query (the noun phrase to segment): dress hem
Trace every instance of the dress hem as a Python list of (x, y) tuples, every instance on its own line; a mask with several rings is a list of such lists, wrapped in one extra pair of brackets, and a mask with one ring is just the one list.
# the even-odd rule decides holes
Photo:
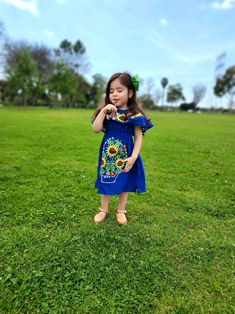
[(145, 190), (140, 191), (136, 190), (132, 191), (134, 190), (130, 191), (122, 191), (118, 193), (109, 193), (111, 192), (107, 193), (102, 193), (98, 191), (97, 190), (97, 194), (104, 195), (118, 195), (125, 192), (130, 193), (137, 193), (137, 194), (141, 193), (145, 193), (147, 191)]

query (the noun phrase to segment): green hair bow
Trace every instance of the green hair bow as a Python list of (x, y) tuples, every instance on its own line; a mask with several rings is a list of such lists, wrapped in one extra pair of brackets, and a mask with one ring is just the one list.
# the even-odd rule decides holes
[(134, 74), (136, 75), (131, 76), (131, 80), (134, 86), (136, 92), (137, 91), (139, 90), (139, 78), (138, 74)]

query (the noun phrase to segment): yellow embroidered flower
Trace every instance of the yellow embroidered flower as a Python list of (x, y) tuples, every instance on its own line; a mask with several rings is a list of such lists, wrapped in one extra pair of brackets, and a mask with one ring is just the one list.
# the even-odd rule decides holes
[(109, 157), (113, 157), (117, 155), (119, 151), (117, 146), (113, 145), (109, 145), (106, 151)]
[(121, 160), (123, 159), (119, 159), (117, 160), (116, 161), (116, 167), (118, 168), (122, 168), (124, 164), (125, 163)]
[(104, 157), (102, 157), (101, 163), (101, 167), (105, 167), (106, 165), (106, 161)]
[(121, 122), (125, 122), (126, 120), (126, 116), (123, 112), (123, 114), (118, 114), (116, 115), (116, 119)]

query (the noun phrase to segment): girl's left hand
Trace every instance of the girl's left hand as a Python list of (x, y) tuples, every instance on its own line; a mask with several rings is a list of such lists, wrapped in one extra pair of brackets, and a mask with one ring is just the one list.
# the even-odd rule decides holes
[(123, 160), (123, 162), (126, 162), (126, 166), (125, 167), (124, 172), (129, 172), (133, 166), (134, 162), (135, 164), (135, 159), (134, 157), (130, 157), (128, 158)]

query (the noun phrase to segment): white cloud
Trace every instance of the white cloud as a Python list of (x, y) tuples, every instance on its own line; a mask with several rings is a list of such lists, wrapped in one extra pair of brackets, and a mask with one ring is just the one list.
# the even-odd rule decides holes
[(14, 6), (18, 8), (19, 9), (28, 11), (32, 14), (36, 16), (39, 16), (39, 13), (37, 5), (37, 0), (26, 1), (22, 0), (0, 0), (0, 2), (4, 2)]
[(183, 64), (193, 67), (203, 63), (205, 62), (212, 61), (214, 60), (214, 56), (212, 53), (208, 53), (208, 54), (198, 52), (197, 54), (192, 54), (186, 55), (181, 53), (177, 53), (175, 54), (175, 58)]
[(161, 18), (159, 22), (161, 24), (159, 25), (166, 26), (168, 25), (168, 22), (165, 18)]
[(179, 62), (179, 64), (194, 67), (200, 64), (202, 64), (206, 62), (214, 60), (215, 56), (213, 52), (210, 51), (206, 53), (205, 52), (201, 52), (190, 54), (185, 54), (170, 45), (170, 43), (166, 42), (163, 36), (159, 33), (154, 30), (148, 29), (146, 29), (144, 33), (145, 38), (149, 41), (155, 46), (159, 48), (173, 58)]
[(219, 10), (228, 10), (232, 9), (235, 4), (235, 0), (223, 0), (222, 2), (216, 1), (211, 4), (212, 8)]
[(45, 36), (49, 38), (53, 38), (55, 35), (56, 34), (52, 31), (50, 31), (46, 29), (44, 29), (43, 32)]

